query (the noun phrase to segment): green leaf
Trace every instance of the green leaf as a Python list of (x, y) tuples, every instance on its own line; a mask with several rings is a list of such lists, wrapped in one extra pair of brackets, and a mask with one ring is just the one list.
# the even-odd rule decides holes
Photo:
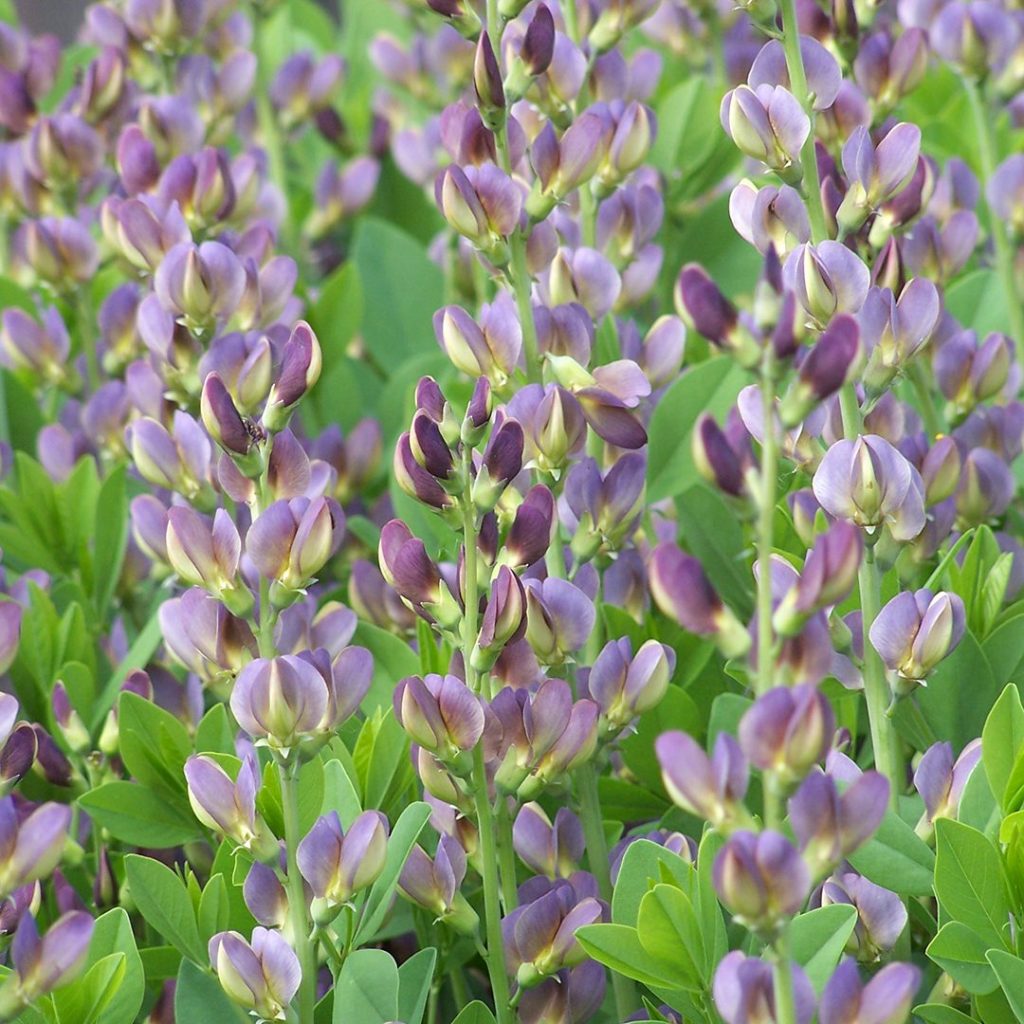
[(141, 914), (153, 928), (185, 955), (197, 963), (206, 964), (207, 951), (200, 937), (192, 904), (183, 882), (170, 868), (150, 858), (130, 854), (125, 857), (126, 876), (132, 897)]
[(636, 928), (614, 924), (596, 924), (580, 927), (575, 936), (586, 952), (594, 959), (615, 971), (649, 986), (660, 988), (672, 988), (674, 983), (672, 978), (655, 973), (660, 964), (653, 963), (651, 957), (641, 943)]
[(100, 727), (109, 711), (117, 701), (121, 685), (132, 670), (145, 667), (163, 639), (158, 614), (159, 609), (155, 608), (145, 626), (136, 638), (131, 647), (104, 687), (96, 702), (91, 728), (94, 732)]
[(401, 870), (413, 846), (430, 818), (431, 809), (428, 804), (418, 801), (407, 806), (396, 822), (388, 841), (385, 869), (371, 888), (363, 914), (363, 919), (356, 936), (356, 943), (361, 944), (370, 940), (385, 917)]
[(387, 708), (391, 707), (391, 695), (398, 681), (407, 676), (421, 672), (419, 658), (406, 641), (370, 623), (359, 622), (351, 643), (367, 648), (374, 657), (374, 675), (370, 690), (363, 703), (363, 709), (369, 712), (378, 707)]
[(204, 888), (200, 899), (197, 916), (198, 926), (202, 941), (207, 944), (214, 934), (228, 930), (230, 923), (230, 912), (227, 883), (223, 874), (215, 874), (209, 880)]
[(887, 811), (878, 830), (870, 841), (848, 857), (854, 868), (870, 880), (904, 896), (930, 897), (932, 893), (932, 878), (935, 867), (935, 856), (929, 846), (900, 818), (893, 811)]
[(1019, 958), (1001, 950), (989, 950), (988, 959), (998, 979), (1005, 997), (1018, 1021), (1024, 1022), (1024, 962)]
[(431, 322), (444, 286), (442, 270), (429, 258), (424, 247), (399, 227), (371, 217), (362, 217), (357, 226), (352, 248), (352, 259), (358, 268), (363, 289), (364, 305), (362, 331), (366, 353), (387, 353), (381, 368), (387, 377), (412, 356), (437, 350)]
[(75, 981), (57, 990), (52, 997), (57, 1019), (62, 1024), (96, 1024), (101, 1018), (104, 1011), (111, 1003), (126, 975), (126, 957), (124, 953), (110, 953), (91, 964)]
[(934, 879), (934, 889), (944, 913), (952, 920), (961, 922), (976, 932), (990, 946), (1000, 947), (1004, 945), (1003, 932), (1008, 924), (1011, 908), (1005, 877), (999, 854), (991, 841), (978, 831), (951, 819), (940, 819), (936, 824), (936, 855)]
[(93, 545), (93, 598), (100, 620), (105, 617), (117, 585), (127, 548), (129, 522), (125, 467), (122, 463), (114, 469), (103, 483), (97, 499)]
[(972, 328), (982, 336), (993, 331), (1006, 331), (1008, 319), (1005, 295), (997, 273), (987, 268), (972, 270), (952, 283), (946, 293), (946, 304), (949, 311), (964, 327)]
[(77, 802), (94, 820), (96, 824), (108, 830), (114, 838), (134, 846), (156, 849), (175, 847), (202, 837), (203, 830), (187, 810), (187, 805), (180, 806), (142, 785), (126, 781), (112, 781), (82, 795)]
[(399, 972), (394, 960), (389, 953), (378, 949), (358, 949), (348, 956), (336, 981), (333, 1018), (334, 1024), (385, 1024), (399, 1019)]
[(671, 987), (698, 990), (707, 982), (708, 967), (698, 921), (691, 901), (683, 891), (675, 886), (658, 884), (641, 899), (636, 930), (641, 944), (651, 958), (653, 966), (671, 980)]
[(437, 960), (437, 950), (432, 947), (421, 950), (404, 962), (399, 968), (398, 1019), (405, 1024), (420, 1024), (423, 1016), (434, 979), (434, 973)]
[(228, 999), (215, 976), (187, 960), (183, 960), (178, 975), (174, 998), (175, 1020), (192, 1024), (244, 1024), (251, 1024), (252, 1018), (239, 1007)]
[(196, 729), (194, 747), (196, 753), (210, 752), (234, 754), (235, 750), (233, 729), (229, 722), (227, 710), (225, 704), (217, 703), (203, 716)]
[(98, 1024), (131, 1024), (136, 1018), (145, 994), (145, 974), (128, 915), (123, 908), (114, 908), (97, 918), (90, 944), (88, 963), (94, 964), (107, 955), (116, 954), (124, 958), (125, 969), (117, 987), (97, 1017)]
[(321, 814), (337, 811), (343, 828), (347, 830), (362, 810), (358, 793), (352, 780), (341, 761), (334, 759), (327, 762), (324, 768), (324, 793)]
[(691, 438), (694, 425), (701, 413), (708, 412), (720, 419), (733, 404), (738, 393), (747, 382), (747, 375), (730, 356), (718, 356), (688, 369), (666, 391), (656, 406), (649, 427), (648, 466), (647, 476), (649, 501), (656, 501), (681, 494), (700, 480), (693, 459)]
[(675, 880), (681, 889), (691, 894), (696, 881), (694, 869), (677, 854), (647, 839), (637, 839), (627, 846), (618, 874), (612, 898), (612, 919), (614, 923), (635, 926), (642, 900), (655, 884), (663, 880), (663, 871), (667, 871)]
[(466, 1005), (453, 1020), (452, 1024), (495, 1024), (494, 1014), (486, 1004), (478, 1000), (474, 1000)]
[(837, 964), (858, 920), (857, 909), (851, 906), (837, 904), (816, 909), (800, 915), (793, 920), (790, 927), (791, 955), (804, 969), (816, 992), (819, 996)]
[(192, 751), (193, 745), (185, 726), (174, 716), (153, 702), (127, 690), (121, 694), (118, 705), (119, 748), (121, 757), (133, 777), (139, 782), (156, 790), (164, 790), (173, 795), (184, 795), (186, 788), (184, 773), (184, 763)]
[(929, 1003), (916, 1005), (913, 1009), (913, 1015), (931, 1024), (976, 1024), (975, 1019), (967, 1014), (945, 1004)]
[(928, 956), (969, 992), (973, 994), (985, 994), (994, 990), (999, 985), (987, 958), (987, 954), (991, 946), (972, 929), (960, 921), (947, 921), (940, 929), (926, 950)]
[(982, 733), (982, 761), (992, 793), (998, 798), (1001, 806), (1006, 807), (1005, 798), (1007, 786), (1018, 753), (1024, 749), (1024, 709), (1018, 688), (1012, 684), (1007, 685), (987, 716)]
[(620, 741), (619, 746), (626, 765), (647, 789), (661, 794), (665, 793), (661, 778), (661, 768), (654, 751), (654, 744), (658, 736), (671, 729), (678, 729), (691, 734), (700, 734), (702, 724), (698, 710), (692, 698), (677, 686), (670, 686), (658, 706), (641, 716), (634, 732)]

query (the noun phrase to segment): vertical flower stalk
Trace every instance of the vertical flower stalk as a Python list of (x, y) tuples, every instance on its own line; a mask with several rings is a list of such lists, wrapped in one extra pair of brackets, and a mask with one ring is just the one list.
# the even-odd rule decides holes
[[(1007, 308), (1011, 332), (1015, 341), (1024, 340), (1024, 309), (1016, 279), (1015, 258), (1003, 219), (989, 205), (989, 228), (993, 244), (996, 267)], [(962, 80), (967, 93), (976, 130), (982, 175), (985, 181), (991, 181), (995, 173), (997, 160), (994, 132), (997, 119), (986, 103), (981, 84), (969, 74), (964, 74)]]
[[(803, 175), (803, 191), (807, 206), (812, 238), (815, 243), (828, 239), (828, 233), (817, 163), (815, 136), (812, 119), (811, 129), (801, 148), (800, 159)], [(796, 0), (781, 0), (782, 28), (782, 41), (793, 94), (805, 104), (809, 95), (808, 83), (801, 50), (801, 37), (797, 14)], [(813, 110), (808, 109), (808, 116), (813, 118)]]

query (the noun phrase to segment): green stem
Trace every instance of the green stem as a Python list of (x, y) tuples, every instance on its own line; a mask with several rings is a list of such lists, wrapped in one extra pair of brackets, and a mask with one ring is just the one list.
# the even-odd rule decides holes
[[(1015, 265), (1015, 254), (1010, 244), (1005, 223), (989, 209), (989, 228), (993, 243), (997, 271), (999, 275), (1007, 307), (1012, 337), (1018, 342), (1024, 339), (1024, 310), (1016, 280)], [(989, 109), (978, 82), (966, 76), (962, 79), (968, 97), (977, 134), (982, 181), (990, 181), (996, 168), (997, 154), (994, 134), (995, 120), (993, 111)]]
[[(501, 921), (501, 885), (496, 823), (489, 795), (482, 738), (473, 751), (473, 789), (481, 856), (481, 870), (484, 898), (486, 942), (484, 957), (491, 984), (497, 1024), (511, 1024), (512, 1019), (509, 1008), (509, 987), (506, 973)], [(488, 700), (492, 697), (490, 675), (486, 672), (478, 674), (471, 664), (478, 631), (479, 596), (477, 576), (478, 551), (477, 542), (477, 513), (472, 498), (472, 451), (469, 445), (463, 444), (462, 467), (464, 484), (462, 496), (464, 563), (464, 612), (461, 634), (461, 644), (467, 685)]]
[(261, 658), (270, 658), (275, 656), (274, 626), (276, 618), (270, 600), (270, 581), (261, 576), (259, 587), (259, 620), (257, 634), (258, 651)]
[(795, 0), (781, 0), (782, 28), (782, 41), (793, 94), (802, 102), (811, 121), (811, 129), (801, 151), (800, 158), (803, 175), (803, 191), (807, 204), (812, 236), (815, 243), (825, 240), (828, 236), (827, 223), (821, 195), (821, 187), (817, 164), (814, 125), (814, 112), (807, 100), (809, 93), (800, 45), (800, 38)]
[(496, 808), (496, 820), (498, 836), (499, 868), (503, 906), (506, 916), (518, 905), (516, 860), (512, 837), (512, 822), (507, 803), (504, 797), (499, 797)]
[(764, 813), (763, 818), (765, 827), (779, 831), (784, 817), (785, 793), (784, 785), (778, 773), (770, 771), (764, 774), (763, 783), (764, 790), (763, 801)]
[(788, 948), (788, 937), (784, 931), (773, 944), (775, 955), (773, 966), (773, 982), (775, 1001), (775, 1012), (774, 1019), (777, 1024), (796, 1024), (796, 1014), (791, 963)]
[(86, 361), (88, 386), (92, 393), (99, 387), (101, 379), (96, 347), (96, 333), (90, 293), (88, 285), (83, 285), (76, 291), (76, 307), (79, 336)]
[(853, 383), (842, 386), (839, 395), (840, 409), (843, 428), (845, 438), (849, 440), (855, 440), (860, 433), (862, 424), (859, 405)]
[(510, 260), (509, 273), (510, 283), (515, 296), (518, 316), (522, 330), (523, 346), (528, 383), (540, 383), (542, 375), (538, 341), (531, 300), (531, 281), (526, 259), (526, 241), (521, 232), (517, 230), (509, 237)]
[(918, 359), (912, 363), (908, 369), (908, 377), (913, 387), (918, 401), (918, 405), (926, 430), (931, 437), (937, 437), (946, 431), (940, 414), (936, 406), (923, 363)]
[(778, 454), (775, 427), (774, 378), (771, 350), (766, 348), (761, 383), (763, 420), (763, 429), (757, 535), (757, 556), (759, 571), (757, 584), (758, 636), (757, 672), (754, 692), (763, 693), (771, 688), (773, 679), (775, 640), (772, 625), (772, 595), (770, 566), (774, 542), (773, 532), (776, 495)]
[[(597, 776), (592, 762), (588, 761), (579, 767), (575, 773), (579, 799), (579, 809), (583, 827), (589, 868), (596, 879), (601, 897), (610, 905), (613, 895), (609, 866), (609, 850), (605, 833), (597, 782)], [(640, 1006), (633, 981), (613, 969), (611, 975), (617, 1020), (625, 1020)]]
[(863, 641), (863, 669), (864, 687), (876, 768), (890, 781), (890, 806), (895, 809), (898, 797), (904, 786), (903, 770), (899, 739), (892, 719), (887, 713), (891, 696), (882, 661), (869, 640), (869, 630), (880, 609), (880, 581), (873, 548), (870, 544), (866, 547), (859, 573), (859, 583), (862, 617)]
[(503, 942), (501, 927), (500, 889), (495, 822), (487, 789), (486, 768), (481, 742), (474, 751), (474, 797), (479, 835), (485, 916), (486, 943), (485, 960), (491, 984), (497, 1024), (511, 1024), (513, 1017), (509, 1008), (509, 987), (505, 969)]
[(297, 864), (297, 849), (302, 837), (298, 813), (298, 761), (289, 764), (279, 759), (278, 766), (280, 777), (282, 805), (287, 856), (287, 881), (289, 914), (293, 943), (303, 973), (295, 1004), (298, 1024), (313, 1024), (316, 995), (316, 966), (313, 947), (310, 941), (310, 923), (302, 877)]

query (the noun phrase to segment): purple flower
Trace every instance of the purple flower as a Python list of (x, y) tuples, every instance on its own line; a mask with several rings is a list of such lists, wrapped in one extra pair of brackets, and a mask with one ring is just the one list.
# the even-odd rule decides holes
[(865, 301), (870, 281), (869, 270), (854, 252), (840, 242), (825, 241), (816, 245), (806, 244), (794, 249), (786, 259), (783, 272), (786, 285), (794, 291), (801, 306), (811, 320), (819, 324), (827, 324), (835, 313), (857, 313)]
[(854, 1020), (859, 1024), (903, 1024), (907, 1019), (921, 980), (921, 971), (911, 964), (893, 963), (882, 968), (867, 985), (862, 985), (856, 961), (847, 958), (837, 967), (823, 990), (819, 1010), (819, 1024), (845, 1024)]
[(154, 278), (155, 292), (164, 308), (176, 317), (182, 317), (197, 329), (209, 329), (215, 322), (228, 319), (240, 303), (245, 287), (245, 273), (240, 261), (228, 247), (219, 242), (209, 241), (196, 246), (190, 243), (180, 243), (171, 249), (160, 264)]
[(514, 823), (512, 836), (514, 849), (523, 862), (534, 871), (545, 875), (550, 878), (570, 878), (576, 871), (583, 855), (585, 844), (582, 826), (578, 817), (567, 807), (559, 807), (553, 823), (541, 806), (535, 803), (528, 803), (521, 808)]
[(0, 802), (0, 893), (7, 895), (27, 884), (50, 875), (59, 863), (63, 855), (71, 819), (71, 809), (67, 806), (55, 803), (43, 803), (19, 823), (14, 798), (5, 796)]
[(966, 629), (965, 609), (962, 599), (957, 594), (920, 589), (915, 592), (906, 591), (897, 595), (882, 608), (869, 629), (869, 639), (888, 669), (898, 676), (897, 688), (917, 685), (958, 645)]
[(14, 978), (5, 988), (2, 996), (7, 997), (7, 987), (13, 984), (18, 1000), (25, 1005), (74, 980), (85, 965), (95, 922), (89, 914), (79, 911), (73, 911), (63, 915), (40, 937), (36, 921), (31, 913), (25, 913), (21, 919), (11, 945), (10, 954)]
[(874, 770), (864, 773), (840, 794), (832, 777), (819, 772), (810, 773), (788, 803), (789, 819), (801, 850), (816, 877), (826, 874), (869, 839), (880, 823), (888, 803), (889, 781)]
[(446, 835), (439, 840), (433, 859), (418, 845), (413, 847), (402, 869), (398, 883), (399, 890), (404, 896), (425, 909), (450, 926), (465, 934), (474, 934), (478, 925), (477, 914), (459, 890), (466, 875), (466, 854), (457, 840)]
[(587, 679), (588, 694), (601, 708), (603, 718), (609, 728), (615, 731), (623, 728), (638, 716), (656, 706), (665, 694), (675, 665), (675, 651), (652, 639), (641, 645), (634, 656), (630, 640), (624, 637), (605, 646), (595, 660)]
[(378, 811), (367, 811), (358, 816), (346, 832), (342, 828), (338, 814), (333, 811), (320, 817), (299, 845), (297, 851), (298, 867), (314, 896), (313, 915), (318, 924), (329, 921), (354, 894), (371, 885), (383, 871), (387, 851), (388, 829), (387, 819)]
[(248, 623), (230, 613), (221, 602), (198, 588), (192, 588), (180, 597), (167, 600), (160, 607), (159, 616), (164, 643), (170, 655), (205, 681), (215, 683), (231, 677), (256, 654), (257, 644)]
[(381, 532), (378, 556), (383, 577), (413, 609), (431, 619), (436, 619), (443, 627), (452, 628), (461, 621), (462, 610), (446, 584), (442, 582), (438, 568), (430, 559), (421, 540), (413, 537), (407, 526), (399, 520), (395, 519), (386, 524)]
[[(287, 604), (286, 592), (303, 590), (337, 549), (344, 527), (344, 514), (334, 500), (320, 497), (314, 499), (296, 498), (274, 502), (253, 522), (246, 537), (246, 553), (262, 576), (273, 581), (282, 592), (279, 597)], [(272, 600), (278, 595), (272, 591)]]
[(583, 647), (589, 637), (594, 624), (596, 612), (592, 601), (575, 584), (556, 578), (549, 578), (542, 581), (526, 580), (527, 619), (526, 638), (538, 659), (547, 664), (559, 664), (569, 660)]
[(504, 388), (519, 362), (522, 345), (522, 332), (512, 298), (505, 292), (501, 292), (494, 302), (483, 307), (479, 324), (460, 306), (445, 306), (434, 315), (434, 330), (439, 344), (457, 368), (473, 378), (487, 376), (495, 388)]
[(865, 435), (854, 440), (840, 440), (830, 447), (814, 475), (813, 486), (815, 497), (826, 511), (837, 518), (846, 519), (871, 532), (885, 524), (895, 540), (912, 540), (925, 526), (924, 487), (919, 473), (895, 447), (877, 435)]
[(799, 180), (799, 165), (800, 151), (810, 132), (810, 122), (799, 102), (789, 90), (780, 85), (760, 84), (753, 87), (742, 85), (725, 94), (721, 106), (720, 117), (723, 128), (740, 150), (747, 156), (760, 161), (790, 181)]
[(901, 290), (898, 298), (887, 288), (871, 288), (858, 316), (863, 338), (869, 357), (864, 377), (865, 386), (872, 393), (882, 393), (893, 378), (904, 369), (929, 340), (939, 321), (941, 302), (935, 285), (925, 278), (913, 278)]
[(260, 786), (259, 771), (254, 757), (249, 756), (242, 762), (236, 779), (232, 779), (221, 765), (207, 754), (189, 757), (184, 768), (190, 803), (197, 818), (207, 827), (230, 838), (239, 845), (253, 852), (257, 858), (276, 860), (279, 854), (278, 844), (256, 811), (256, 795)]
[(849, 314), (839, 314), (832, 319), (826, 329), (800, 362), (798, 375), (784, 397), (778, 409), (780, 421), (787, 428), (796, 427), (816, 406), (836, 393), (853, 375), (861, 364), (862, 352), (858, 322)]
[(524, 427), (524, 465), (549, 473), (560, 473), (567, 461), (581, 451), (585, 442), (587, 424), (578, 400), (567, 390), (556, 385), (531, 384), (517, 391), (508, 404), (506, 412)]
[(945, 742), (938, 742), (929, 747), (922, 756), (914, 773), (914, 785), (924, 802), (926, 819), (930, 824), (939, 818), (956, 818), (961, 797), (971, 776), (981, 759), (981, 740), (977, 739), (966, 745), (955, 761), (952, 744)]
[(842, 160), (850, 186), (836, 215), (838, 223), (851, 232), (857, 230), (874, 210), (908, 186), (917, 167), (920, 152), (921, 132), (916, 125), (902, 122), (892, 127), (876, 147), (866, 127), (860, 126), (855, 129), (843, 147)]
[(899, 896), (855, 873), (847, 872), (827, 879), (822, 888), (821, 905), (853, 905), (859, 914), (853, 933), (847, 945), (847, 951), (870, 963), (893, 948), (906, 926), (908, 917), (906, 907)]
[(822, 760), (832, 743), (835, 729), (835, 717), (827, 698), (812, 684), (790, 687), (777, 687), (759, 696), (740, 721), (739, 740), (744, 753), (752, 764), (764, 771), (775, 771), (790, 779), (800, 778), (813, 766)]
[(664, 542), (655, 549), (649, 564), (649, 577), (652, 596), (662, 611), (692, 633), (713, 637), (728, 657), (739, 657), (749, 649), (750, 641), (748, 632), (732, 611), (724, 605), (704, 573), (698, 560), (684, 553), (673, 542)]
[(745, 179), (734, 188), (730, 196), (729, 210), (733, 226), (740, 235), (764, 255), (772, 247), (781, 259), (798, 246), (811, 241), (810, 225), (806, 206), (798, 191), (789, 185), (757, 187)]
[[(763, 960), (747, 956), (737, 950), (727, 954), (718, 965), (714, 976), (713, 989), (714, 1004), (726, 1024), (751, 1024), (755, 1021), (773, 1024), (776, 1020), (776, 997), (771, 966)], [(796, 1024), (810, 1024), (815, 1011), (815, 995), (809, 979), (798, 965), (792, 965)]]
[(720, 899), (739, 921), (748, 927), (760, 930), (771, 930), (783, 919), (794, 916), (800, 911), (810, 891), (811, 879), (806, 865), (796, 848), (780, 833), (767, 830), (758, 834), (747, 831), (734, 832), (717, 855), (713, 868), (713, 882)]
[[(832, 106), (838, 96), (843, 75), (833, 54), (814, 38), (802, 34), (799, 41), (802, 60), (804, 65), (810, 102), (815, 111), (823, 111)], [(773, 39), (765, 43), (753, 61), (747, 80), (750, 87), (756, 89), (761, 85), (778, 86), (792, 89), (784, 48), (781, 40)]]
[(428, 674), (424, 677), (414, 676), (407, 677), (399, 682), (394, 692), (393, 701), (396, 718), (416, 744), (429, 751), (443, 761), (464, 762), (465, 758), (461, 756), (475, 747), (484, 731), (484, 712), (480, 700), (461, 679), (453, 675)]
[(661, 767), (663, 783), (673, 801), (685, 810), (705, 819), (717, 828), (744, 819), (745, 813), (742, 804), (749, 782), (749, 767), (742, 750), (734, 738), (726, 732), (718, 733), (711, 758), (692, 737), (680, 731), (670, 731), (659, 736), (655, 744), (655, 752)]
[(232, 1000), (259, 1017), (274, 1021), (285, 1021), (288, 1008), (301, 983), (302, 970), (297, 956), (281, 933), (257, 926), (252, 933), (251, 944), (235, 931), (219, 932), (210, 939), (209, 954), (212, 965), (225, 992)]

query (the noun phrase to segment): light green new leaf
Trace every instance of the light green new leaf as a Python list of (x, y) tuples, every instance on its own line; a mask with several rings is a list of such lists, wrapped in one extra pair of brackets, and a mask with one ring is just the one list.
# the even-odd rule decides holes
[(377, 949), (358, 949), (348, 956), (337, 979), (334, 996), (333, 1024), (385, 1024), (399, 1019), (399, 972), (393, 957), (387, 952)]

